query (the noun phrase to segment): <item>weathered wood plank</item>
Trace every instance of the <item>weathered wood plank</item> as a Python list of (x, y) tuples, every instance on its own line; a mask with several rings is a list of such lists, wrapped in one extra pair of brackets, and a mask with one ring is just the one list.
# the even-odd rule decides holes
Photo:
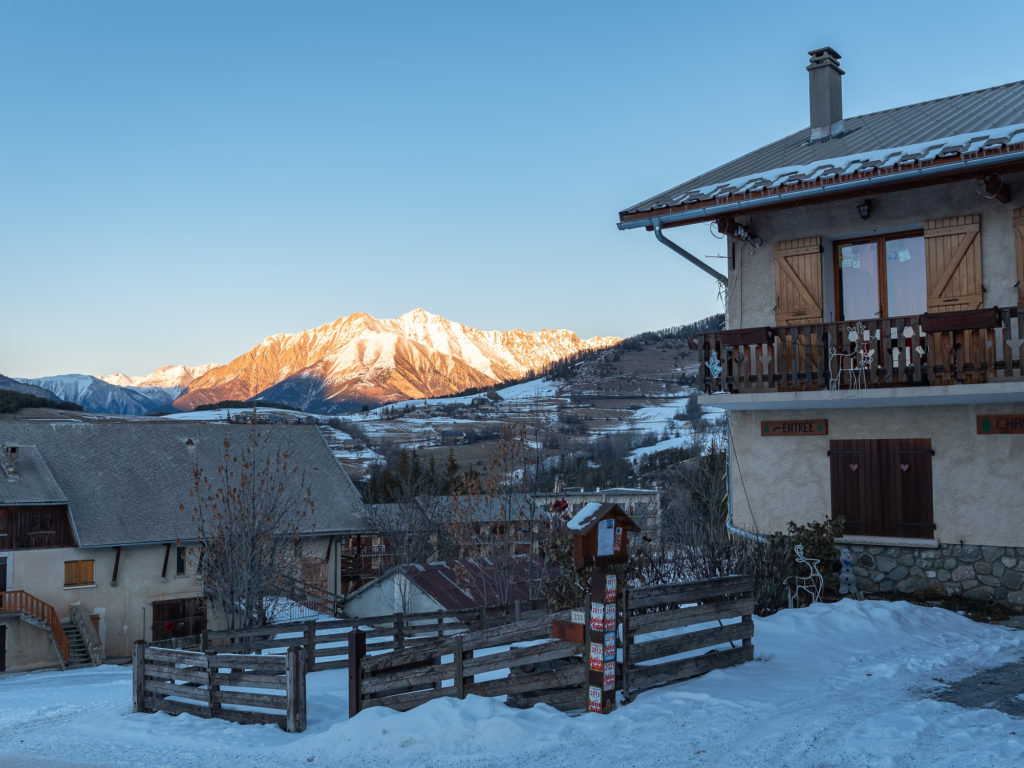
[(742, 647), (658, 665), (644, 666), (635, 666), (631, 674), (631, 681), (635, 691), (663, 683), (676, 682), (704, 674), (712, 670), (726, 668), (753, 659), (753, 645), (744, 645)]
[(184, 664), (205, 667), (205, 654), (198, 651), (191, 651), (171, 649), (156, 648), (150, 646), (145, 648), (145, 653), (144, 657), (146, 661), (166, 662), (172, 664)]
[(582, 645), (560, 640), (552, 640), (541, 645), (513, 648), (507, 651), (476, 657), (464, 662), (464, 675), (475, 675), (491, 671), (570, 657), (582, 653)]
[(170, 665), (147, 663), (144, 669), (146, 678), (162, 681), (183, 681), (203, 684), (207, 683), (208, 673), (205, 668), (195, 667), (177, 667)]
[(630, 634), (636, 635), (711, 621), (753, 614), (755, 602), (753, 596), (720, 603), (711, 603), (649, 614), (643, 614), (630, 617), (629, 622)]
[(727, 642), (733, 642), (751, 638), (754, 632), (753, 620), (746, 616), (741, 622), (726, 625), (645, 642), (632, 643), (629, 655), (630, 663), (637, 664), (666, 656), (687, 652)]
[(736, 575), (721, 578), (697, 582), (660, 585), (630, 589), (630, 607), (631, 611), (675, 603), (691, 603), (710, 598), (733, 594), (740, 594), (753, 591), (753, 575)]
[(526, 674), (518, 674), (505, 678), (481, 682), (466, 686), (466, 693), (484, 696), (496, 696), (542, 690), (549, 688), (560, 688), (577, 684), (582, 685), (585, 672), (585, 666), (581, 664), (574, 664), (558, 669)]
[(241, 724), (272, 724), (280, 727), (285, 728), (286, 715), (280, 714), (267, 713), (249, 710), (222, 709), (218, 717), (222, 719)]
[(438, 681), (454, 679), (455, 663), (441, 664), (432, 664), (426, 664), (418, 670), (404, 669), (393, 671), (381, 671), (364, 678), (362, 685), (362, 690), (364, 695), (370, 694), (407, 692), (431, 685)]
[(209, 691), (204, 688), (200, 688), (189, 685), (175, 685), (170, 683), (152, 680), (147, 680), (145, 684), (145, 690), (147, 694), (166, 696), (170, 696), (209, 703)]
[(269, 675), (247, 672), (232, 672), (230, 673), (218, 673), (216, 676), (217, 684), (240, 687), (267, 688), (273, 690), (284, 690), (286, 686), (285, 676)]
[(248, 706), (272, 709), (287, 710), (288, 700), (285, 695), (279, 695), (230, 690), (222, 689), (213, 697), (215, 701), (223, 705), (231, 704), (241, 706)]
[(152, 708), (172, 715), (176, 715), (186, 713), (203, 718), (207, 718), (211, 717), (208, 707), (188, 702), (172, 701), (165, 699), (158, 699), (153, 702)]

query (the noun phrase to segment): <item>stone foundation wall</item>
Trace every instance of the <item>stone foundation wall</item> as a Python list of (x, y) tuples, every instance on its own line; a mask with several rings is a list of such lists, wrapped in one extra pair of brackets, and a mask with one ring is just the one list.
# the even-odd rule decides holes
[(865, 593), (894, 593), (912, 594), (920, 590), (939, 589), (946, 594), (999, 602), (1024, 612), (1024, 547), (1012, 547), (941, 544), (936, 548), (877, 546), (858, 544), (837, 544), (837, 549), (848, 549), (853, 556), (853, 570), (857, 578), (858, 588)]

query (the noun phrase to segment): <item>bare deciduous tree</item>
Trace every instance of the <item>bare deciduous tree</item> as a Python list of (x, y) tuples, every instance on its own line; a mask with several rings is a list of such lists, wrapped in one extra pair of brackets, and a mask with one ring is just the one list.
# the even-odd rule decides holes
[(205, 593), (213, 608), (222, 615), (230, 629), (267, 625), (273, 618), (275, 598), (281, 593), (282, 577), (296, 577), (299, 565), (298, 538), (304, 519), (314, 512), (314, 502), (303, 471), (292, 463), (289, 454), (271, 445), (268, 432), (260, 432), (254, 424), (242, 445), (236, 446), (225, 436), (221, 461), (214, 470), (197, 464), (193, 467), (193, 486), (190, 497)]

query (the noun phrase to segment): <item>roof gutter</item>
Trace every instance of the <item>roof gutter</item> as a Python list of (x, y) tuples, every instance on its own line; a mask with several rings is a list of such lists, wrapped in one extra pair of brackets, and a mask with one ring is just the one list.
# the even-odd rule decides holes
[(663, 244), (726, 286), (728, 286), (728, 278), (700, 260), (680, 246), (663, 235), (660, 224), (656, 224), (653, 229), (656, 238)]
[(1024, 159), (1024, 149), (1008, 153), (974, 158), (955, 162), (916, 168), (880, 176), (874, 175), (864, 178), (834, 183), (809, 189), (804, 189), (714, 205), (662, 215), (653, 215), (646, 218), (617, 223), (618, 229), (623, 230), (645, 227), (654, 228), (656, 236), (660, 226), (715, 218), (726, 213), (732, 213), (748, 209), (811, 198), (840, 191), (855, 190), (908, 179), (927, 177), (948, 173), (953, 168), (960, 167), (965, 169), (984, 168)]

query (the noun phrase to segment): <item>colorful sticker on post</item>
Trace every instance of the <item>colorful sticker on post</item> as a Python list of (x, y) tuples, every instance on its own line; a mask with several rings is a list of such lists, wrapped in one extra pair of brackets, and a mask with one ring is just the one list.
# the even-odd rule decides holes
[(598, 686), (589, 686), (588, 703), (588, 710), (594, 712), (600, 713), (602, 710), (602, 689)]
[(616, 607), (615, 603), (606, 603), (604, 607), (604, 622), (603, 631), (606, 632), (612, 631), (613, 632), (617, 629), (616, 614)]
[(591, 616), (590, 625), (591, 631), (599, 632), (603, 630), (604, 608), (603, 604), (598, 602), (592, 602), (591, 607)]
[(603, 689), (606, 691), (615, 691), (616, 678), (615, 661), (610, 662), (606, 662), (603, 674)]
[(604, 666), (603, 655), (603, 647), (601, 643), (591, 643), (590, 648), (590, 669), (596, 671), (602, 671)]
[(606, 632), (604, 636), (604, 644), (603, 648), (605, 661), (614, 661), (616, 658), (616, 634), (613, 630), (612, 632)]
[(616, 601), (616, 589), (617, 583), (615, 574), (608, 574), (605, 579), (606, 583), (605, 590), (605, 603), (611, 603)]

